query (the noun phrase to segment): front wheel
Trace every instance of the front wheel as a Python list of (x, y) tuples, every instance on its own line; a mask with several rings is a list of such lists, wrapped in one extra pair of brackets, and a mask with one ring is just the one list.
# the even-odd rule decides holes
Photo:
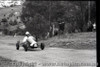
[(40, 45), (41, 50), (44, 50), (45, 46), (44, 42), (43, 44), (42, 42)]
[(19, 40), (16, 44), (16, 49), (19, 50), (20, 44), (19, 46), (20, 42)]

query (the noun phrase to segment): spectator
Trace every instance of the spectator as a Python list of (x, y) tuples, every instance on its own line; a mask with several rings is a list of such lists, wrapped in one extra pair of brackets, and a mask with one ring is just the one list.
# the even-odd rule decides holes
[(60, 30), (63, 34), (64, 30), (65, 22), (59, 22), (59, 32)]
[(89, 20), (88, 25), (87, 31), (90, 32), (93, 30), (93, 26), (91, 20), (90, 22)]
[(97, 30), (96, 29), (96, 23), (94, 23), (93, 26), (93, 31)]

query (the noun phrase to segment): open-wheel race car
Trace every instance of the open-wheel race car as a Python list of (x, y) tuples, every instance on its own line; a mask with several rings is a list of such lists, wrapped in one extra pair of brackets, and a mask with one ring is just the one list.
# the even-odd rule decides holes
[(16, 44), (16, 48), (18, 51), (21, 46), (22, 46), (26, 52), (28, 49), (41, 48), (39, 49), (44, 50), (45, 46), (45, 44), (43, 43), (36, 43), (37, 46), (34, 45), (32, 46), (31, 47), (29, 42), (22, 43), (19, 41), (18, 40)]

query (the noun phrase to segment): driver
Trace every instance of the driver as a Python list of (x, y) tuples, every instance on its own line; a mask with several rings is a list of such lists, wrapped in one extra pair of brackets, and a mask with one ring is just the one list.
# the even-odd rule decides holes
[(30, 45), (32, 48), (34, 44), (34, 47), (37, 47), (37, 42), (36, 42), (34, 37), (32, 36), (31, 35), (28, 31), (24, 34), (27, 36), (24, 37), (22, 42), (24, 43), (28, 43), (26, 42), (30, 43)]

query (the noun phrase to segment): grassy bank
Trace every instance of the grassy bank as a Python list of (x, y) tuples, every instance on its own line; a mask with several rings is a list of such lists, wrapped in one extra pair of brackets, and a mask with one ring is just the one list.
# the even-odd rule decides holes
[(68, 48), (77, 49), (96, 49), (96, 32), (85, 32), (83, 33), (76, 33), (66, 34), (55, 37), (51, 38), (44, 42), (48, 45), (48, 46), (53, 47)]

